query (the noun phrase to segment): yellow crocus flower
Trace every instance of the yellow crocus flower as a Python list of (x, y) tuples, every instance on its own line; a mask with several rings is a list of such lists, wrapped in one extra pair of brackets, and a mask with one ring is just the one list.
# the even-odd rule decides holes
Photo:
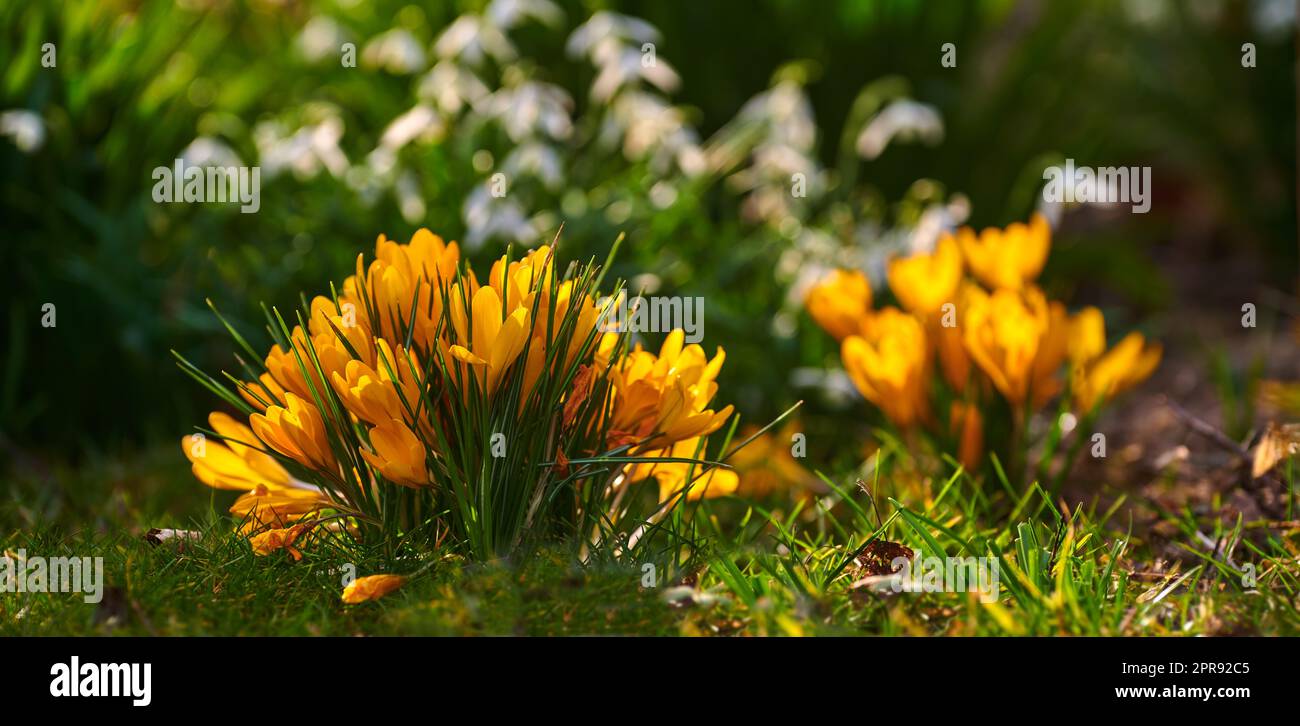
[(882, 410), (897, 427), (906, 428), (928, 418), (928, 401), (926, 393), (929, 366), (926, 336), (922, 323), (914, 317), (892, 307), (885, 307), (870, 318), (861, 335), (851, 335), (841, 345), (841, 357), (847, 373), (861, 394)]
[(382, 424), (395, 417), (410, 422), (413, 414), (421, 409), (421, 388), (418, 377), (421, 370), (413, 354), (408, 354), (399, 346), (395, 356), (386, 340), (378, 339), (377, 371), (358, 359), (348, 361), (341, 376), (337, 371), (331, 375), (331, 382), (341, 401), (352, 414), (372, 424)]
[(1032, 287), (1026, 290), (999, 289), (990, 295), (973, 294), (968, 297), (964, 333), (966, 347), (972, 359), (991, 380), (1004, 397), (1015, 406), (1023, 404), (1027, 397), (1039, 347), (1049, 327), (1049, 311), (1047, 302), (1041, 290)]
[(490, 286), (479, 288), (471, 300), (472, 330), (462, 305), (453, 303), (452, 317), (458, 342), (450, 346), (451, 355), (474, 370), (488, 396), (495, 391), (505, 371), (521, 354), (530, 333), (530, 310), (520, 306), (503, 319), (502, 301), (496, 289)]
[[(715, 412), (707, 407), (717, 391), (715, 379), (725, 360), (725, 351), (720, 348), (712, 359), (708, 359), (698, 344), (684, 345), (684, 331), (675, 328), (666, 338), (657, 355), (644, 351), (639, 344), (610, 372), (614, 392), (611, 427), (615, 438), (638, 442), (644, 447), (660, 449), (677, 441), (712, 434), (729, 418), (733, 410), (732, 405)], [(601, 345), (611, 337), (608, 333)]]
[(1067, 357), (1070, 340), (1070, 320), (1063, 304), (1054, 300), (1048, 306), (1047, 325), (1038, 347), (1034, 362), (1030, 384), (1031, 395), (1034, 407), (1041, 407), (1061, 390), (1062, 384), (1059, 372)]
[(906, 258), (894, 259), (888, 265), (887, 276), (890, 287), (904, 309), (924, 319), (928, 319), (940, 313), (943, 305), (950, 303), (956, 305), (956, 299), (963, 272), (962, 255), (953, 236), (946, 234), (941, 236), (931, 254), (916, 254)]
[(229, 509), (230, 513), (243, 520), (241, 531), (246, 534), (257, 532), (269, 527), (283, 528), (321, 510), (333, 507), (335, 503), (319, 490), (292, 488), (271, 489), (264, 485), (259, 485), (252, 490), (241, 495)]
[[(632, 481), (653, 478), (659, 486), (659, 502), (664, 503), (679, 497), (684, 493), (687, 501), (726, 496), (734, 493), (739, 485), (739, 477), (734, 470), (717, 467), (706, 469), (703, 465), (677, 462), (649, 462), (644, 464), (630, 465), (628, 477)], [(680, 440), (671, 446), (654, 452), (646, 452), (646, 456), (689, 458), (696, 456), (700, 441), (699, 437)]]
[(269, 372), (261, 374), (257, 382), (242, 382), (239, 386), (239, 393), (249, 404), (263, 412), (270, 405), (276, 404), (285, 405), (285, 390)]
[(1162, 355), (1162, 347), (1158, 344), (1148, 344), (1140, 333), (1132, 332), (1112, 348), (1091, 361), (1077, 361), (1074, 366), (1072, 386), (1076, 405), (1081, 412), (1089, 413), (1100, 403), (1109, 400), (1147, 378), (1157, 367)]
[(191, 462), (194, 476), (212, 488), (248, 491), (262, 485), (272, 488), (287, 488), (296, 484), (289, 472), (269, 455), (255, 448), (257, 439), (251, 430), (225, 413), (214, 412), (208, 417), (213, 430), (223, 437), (222, 441), (208, 440), (197, 435), (182, 437), (183, 452)]
[(428, 485), (430, 481), (426, 465), (426, 451), (423, 442), (400, 420), (394, 418), (370, 428), (370, 441), (375, 453), (362, 449), (359, 453), (386, 478), (396, 484), (416, 488)]
[(1041, 214), (1035, 213), (1028, 224), (1014, 223), (1004, 229), (986, 228), (977, 235), (971, 228), (963, 228), (958, 231), (957, 238), (968, 267), (977, 279), (991, 289), (1003, 289), (1018, 290), (1038, 277), (1046, 261), (1050, 245), (1050, 226)]
[(338, 466), (331, 448), (324, 421), (315, 406), (291, 392), (286, 392), (287, 407), (273, 406), (268, 408), (265, 414), (253, 414), (250, 418), (251, 427), (261, 441), (278, 452), (295, 460), (307, 467), (333, 473)]
[(1090, 306), (1079, 311), (1070, 319), (1068, 355), (1072, 362), (1089, 362), (1101, 355), (1106, 347), (1104, 318), (1099, 309)]
[(825, 278), (811, 288), (806, 297), (805, 306), (816, 323), (839, 341), (860, 332), (860, 326), (870, 311), (872, 303), (870, 283), (860, 271), (834, 270)]

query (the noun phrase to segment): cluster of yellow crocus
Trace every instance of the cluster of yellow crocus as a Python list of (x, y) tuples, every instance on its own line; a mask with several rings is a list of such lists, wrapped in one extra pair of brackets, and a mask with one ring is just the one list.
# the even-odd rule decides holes
[[(356, 480), (373, 497), (386, 483), (424, 491), (436, 488), (440, 407), (492, 400), (510, 371), (522, 371), (521, 411), (548, 365), (567, 371), (585, 349), (587, 358), (562, 410), (564, 427), (591, 390), (593, 376), (608, 376), (609, 405), (600, 410), (600, 429), (609, 431), (606, 451), (625, 446), (636, 456), (692, 456), (699, 439), (719, 429), (733, 409), (710, 410), (724, 356), (721, 350), (710, 360), (698, 345), (683, 345), (683, 331), (671, 332), (657, 355), (636, 347), (628, 352), (617, 334), (596, 332), (601, 313), (590, 293), (576, 294), (575, 281), (553, 275), (553, 249), (544, 245), (515, 260), (497, 259), (484, 285), (462, 264), (458, 247), (421, 228), (406, 245), (379, 237), (369, 266), (362, 255), (335, 297), (315, 297), (309, 306), (305, 330), (298, 324), (264, 358), (265, 372), (238, 387), (252, 409), (246, 425), (221, 412), (209, 418), (216, 441), (190, 435), (181, 442), (199, 480), (212, 487), (245, 491), (232, 508), (259, 555), (282, 548), (296, 555), (310, 527), (303, 526), (329, 512), (344, 520), (351, 511), (342, 493), (346, 480)], [(685, 465), (666, 464), (658, 468), (626, 466), (627, 479), (656, 479), (663, 491), (687, 489), (690, 497), (728, 493), (736, 487), (720, 469), (702, 482), (684, 482)], [(435, 360), (458, 382), (464, 400), (448, 401)], [(291, 460), (312, 473), (317, 485), (295, 479), (272, 453)], [(552, 350), (556, 326), (565, 319), (574, 321), (566, 350)], [(342, 439), (355, 433), (361, 446), (352, 457)]]
[(977, 234), (967, 227), (941, 237), (931, 252), (890, 261), (887, 270), (888, 286), (901, 307), (873, 308), (869, 281), (858, 271), (836, 270), (812, 288), (805, 304), (814, 321), (841, 342), (842, 362), (855, 387), (900, 429), (937, 426), (931, 404), (934, 396), (933, 362), (936, 358), (953, 400), (947, 423), (960, 442), (962, 462), (973, 465), (982, 447), (981, 398), (992, 389), (1019, 411), (1028, 406), (1039, 408), (1063, 391), (1062, 369), (1068, 365), (1073, 403), (1083, 414), (1149, 376), (1160, 360), (1161, 349), (1134, 332), (1107, 351), (1102, 313), (1091, 306), (1071, 315), (1060, 302), (1049, 301), (1036, 283), (1050, 250), (1050, 227), (1037, 213), (1028, 224), (1015, 223), (1004, 229), (988, 228)]
[[(676, 329), (667, 336), (657, 355), (643, 349), (639, 343), (619, 361), (609, 368), (613, 394), (609, 422), (611, 444), (633, 444), (633, 452), (650, 457), (693, 458), (701, 438), (718, 430), (730, 417), (734, 409), (729, 405), (717, 411), (708, 408), (717, 390), (716, 378), (725, 360), (725, 352), (720, 347), (710, 360), (698, 344), (684, 345), (684, 331)], [(628, 466), (629, 480), (654, 478), (660, 486), (660, 501), (665, 502), (684, 493), (689, 500), (732, 494), (739, 484), (735, 471), (719, 469), (704, 471), (701, 467), (681, 462), (656, 462)], [(605, 333), (595, 358), (598, 367), (608, 361), (619, 341), (617, 334)]]

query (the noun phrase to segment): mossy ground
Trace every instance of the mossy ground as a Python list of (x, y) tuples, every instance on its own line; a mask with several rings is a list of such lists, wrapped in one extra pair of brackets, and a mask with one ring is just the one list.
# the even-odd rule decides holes
[[(1104, 510), (1080, 506), (1064, 518), (1042, 492), (983, 495), (962, 475), (940, 483), (927, 508), (888, 506), (884, 529), (863, 497), (828, 497), (810, 507), (785, 503), (785, 514), (737, 501), (716, 503), (696, 514), (718, 524), (684, 563), (658, 563), (655, 587), (644, 587), (644, 563), (579, 565), (571, 550), (559, 546), (513, 562), (473, 563), (451, 552), (430, 552), (410, 561), (348, 561), (330, 549), (307, 550), (299, 563), (284, 554), (257, 558), (223, 514), (229, 493), (212, 493), (192, 481), (181, 457), (162, 449), (126, 459), (106, 458), (73, 469), (23, 474), (9, 484), (16, 495), (2, 507), (3, 549), (29, 555), (105, 557), (104, 598), (87, 605), (78, 594), (0, 593), (0, 635), (678, 635), (898, 635), (1100, 634), (1113, 635), (1300, 634), (1296, 600), (1300, 587), (1294, 524), (1223, 526), (1191, 512), (1169, 513), (1142, 533), (1131, 532), (1130, 504), (1121, 499)], [(882, 593), (854, 585), (863, 573), (852, 553), (879, 529), (879, 537), (933, 553), (1000, 553), (1002, 593), (996, 605), (981, 603), (975, 593)], [(403, 588), (379, 601), (349, 607), (340, 601), (342, 577), (351, 564), (358, 574), (423, 571)], [(198, 540), (152, 545), (141, 536), (153, 526), (198, 530)], [(830, 502), (834, 513), (807, 514)], [(1254, 580), (1242, 580), (1251, 564)]]

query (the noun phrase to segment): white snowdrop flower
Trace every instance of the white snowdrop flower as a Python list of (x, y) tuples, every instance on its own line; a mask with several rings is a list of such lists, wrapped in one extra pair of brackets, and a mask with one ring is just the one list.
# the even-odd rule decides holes
[(499, 89), (484, 103), (487, 113), (496, 119), (514, 142), (520, 143), (539, 132), (556, 140), (567, 139), (572, 130), (571, 109), (573, 105), (572, 98), (561, 88), (555, 85), (532, 81), (527, 81), (513, 87)]
[(504, 160), (502, 170), (509, 178), (517, 178), (523, 176), (530, 176), (540, 180), (547, 189), (556, 190), (563, 182), (562, 162), (558, 153), (549, 145), (534, 141), (525, 143), (513, 149)]
[(400, 212), (407, 223), (414, 225), (419, 223), (426, 217), (427, 209), (422, 196), (418, 179), (413, 172), (406, 170), (399, 175), (394, 186)]
[(1296, 25), (1297, 8), (1296, 3), (1289, 0), (1257, 0), (1251, 7), (1251, 16), (1252, 24), (1258, 33), (1271, 37), (1281, 37), (1293, 31)]
[(383, 69), (395, 74), (407, 74), (414, 73), (425, 67), (426, 61), (425, 54), (419, 41), (407, 30), (400, 28), (394, 28), (371, 39), (364, 48), (362, 54), (363, 63), (370, 67)]
[(485, 12), (487, 19), (497, 27), (509, 29), (530, 18), (548, 26), (557, 27), (564, 21), (564, 14), (560, 7), (548, 0), (492, 0)]
[(907, 246), (910, 254), (928, 254), (933, 250), (940, 236), (952, 232), (965, 221), (969, 213), (969, 202), (964, 196), (956, 195), (946, 204), (930, 204), (923, 210), (918, 221), (911, 229)]
[(382, 145), (377, 147), (367, 155), (366, 166), (370, 172), (371, 178), (381, 183), (392, 175), (397, 167), (397, 157), (395, 151)]
[(572, 57), (579, 57), (591, 53), (602, 41), (613, 39), (640, 47), (643, 43), (660, 41), (660, 33), (653, 25), (641, 19), (608, 11), (599, 11), (573, 31), (567, 42), (566, 49)]
[(642, 63), (642, 55), (637, 49), (622, 47), (609, 58), (599, 63), (600, 70), (592, 86), (591, 93), (593, 99), (600, 103), (606, 103), (621, 89), (638, 80), (645, 80), (666, 93), (674, 91), (680, 83), (680, 78), (667, 62), (661, 59), (650, 65)]
[(856, 151), (863, 157), (869, 160), (877, 158), (894, 139), (904, 141), (919, 140), (932, 146), (942, 140), (944, 131), (942, 121), (937, 111), (931, 106), (907, 99), (900, 99), (891, 103), (877, 114), (860, 133), (855, 144)]
[(430, 105), (420, 103), (391, 121), (381, 136), (380, 145), (395, 151), (400, 149), (417, 138), (433, 139), (441, 136), (445, 129), (441, 117)]
[(538, 239), (537, 227), (527, 216), (523, 208), (512, 197), (498, 198), (492, 196), (486, 184), (480, 184), (468, 196), (462, 208), (462, 215), (467, 228), (465, 243), (468, 249), (476, 249), (489, 239), (500, 239), (528, 246)]
[(743, 106), (737, 117), (740, 122), (759, 122), (768, 125), (768, 138), (802, 150), (811, 150), (816, 143), (816, 125), (811, 104), (800, 85), (792, 81), (783, 81), (752, 98)]
[(186, 166), (205, 167), (211, 166), (220, 167), (243, 166), (243, 162), (235, 151), (221, 140), (211, 137), (201, 136), (194, 139), (181, 153), (180, 157)]
[(438, 62), (421, 80), (416, 94), (422, 99), (433, 101), (439, 109), (449, 116), (455, 116), (467, 107), (475, 107), (491, 94), (488, 88), (470, 69), (448, 60)]
[(299, 51), (306, 60), (313, 63), (328, 58), (339, 58), (342, 44), (348, 40), (348, 36), (337, 22), (327, 16), (314, 16), (304, 26), (296, 41)]
[(253, 137), (258, 150), (259, 162), (264, 174), (270, 179), (287, 170), (292, 171), (297, 178), (306, 179), (316, 176), (323, 167), (336, 177), (342, 177), (348, 170), (348, 159), (339, 146), (344, 130), (343, 121), (334, 115), (327, 115), (317, 123), (303, 126), (290, 134), (280, 121), (261, 122), (254, 128)]
[(475, 15), (462, 15), (446, 28), (435, 42), (434, 51), (437, 56), (444, 59), (457, 58), (472, 65), (478, 65), (488, 56), (500, 62), (513, 61), (518, 55), (513, 45), (499, 27), (483, 18)]
[(662, 173), (668, 164), (677, 163), (684, 171), (694, 174), (703, 169), (703, 156), (698, 147), (695, 131), (686, 124), (683, 112), (655, 96), (644, 92), (630, 91), (619, 96), (612, 105), (612, 113), (623, 133), (623, 149), (625, 156), (631, 160), (640, 160), (653, 156), (652, 164)]
[(28, 110), (19, 109), (0, 112), (0, 136), (9, 138), (20, 151), (27, 154), (34, 153), (43, 145), (45, 137), (45, 127), (42, 119), (38, 114)]

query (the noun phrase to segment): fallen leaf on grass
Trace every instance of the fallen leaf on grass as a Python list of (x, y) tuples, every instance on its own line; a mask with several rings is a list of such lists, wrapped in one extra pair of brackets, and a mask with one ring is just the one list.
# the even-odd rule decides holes
[(347, 586), (342, 593), (342, 601), (346, 604), (355, 604), (381, 598), (405, 584), (408, 578), (398, 575), (372, 575), (359, 578)]
[(199, 541), (203, 535), (199, 532), (190, 530), (168, 529), (153, 528), (143, 535), (143, 539), (150, 544), (157, 546), (165, 544), (171, 544), (182, 550), (187, 543)]
[(1255, 449), (1253, 458), (1252, 477), (1257, 478), (1267, 473), (1280, 462), (1300, 452), (1300, 424), (1285, 424), (1279, 425), (1270, 423)]

